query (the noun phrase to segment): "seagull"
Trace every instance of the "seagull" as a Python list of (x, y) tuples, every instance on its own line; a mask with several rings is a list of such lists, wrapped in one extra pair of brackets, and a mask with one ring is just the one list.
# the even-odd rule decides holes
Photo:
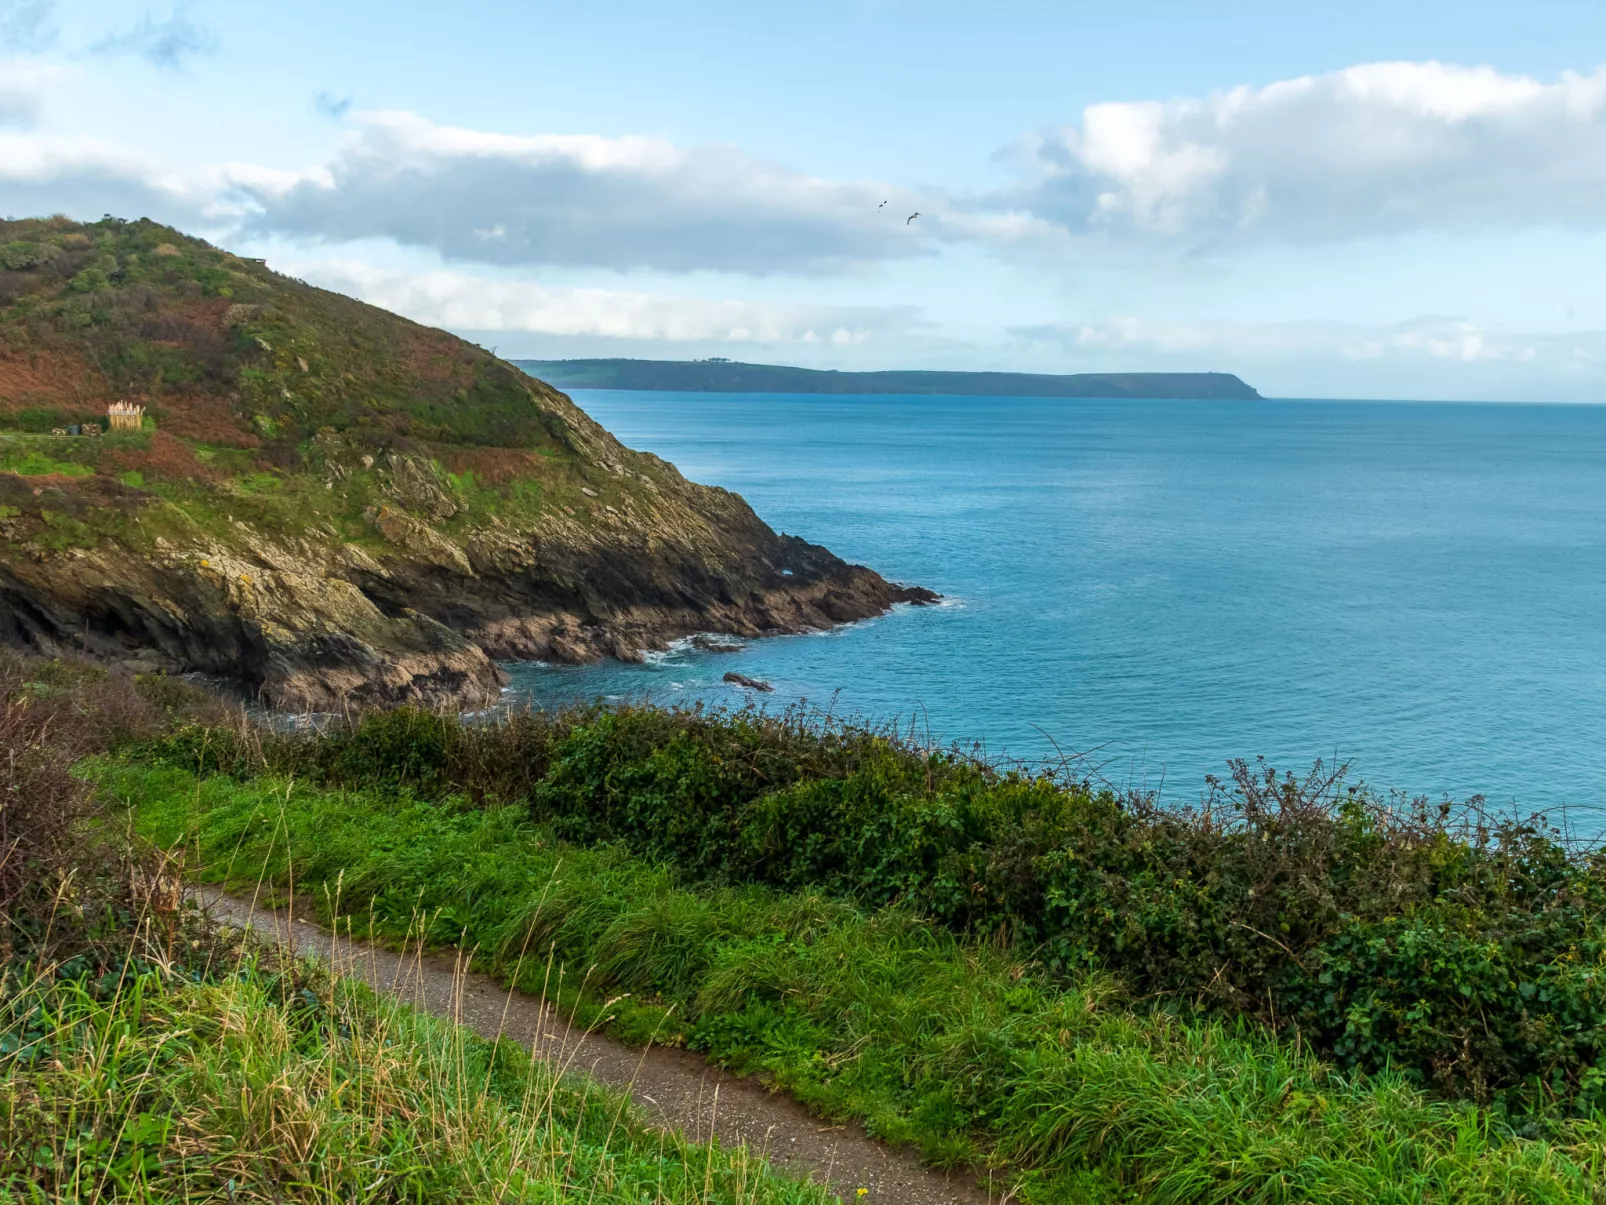
[(911, 214), (906, 220), (906, 226), (921, 215), (918, 211)]
[(885, 200), (878, 205), (878, 211), (886, 206), (889, 202)]

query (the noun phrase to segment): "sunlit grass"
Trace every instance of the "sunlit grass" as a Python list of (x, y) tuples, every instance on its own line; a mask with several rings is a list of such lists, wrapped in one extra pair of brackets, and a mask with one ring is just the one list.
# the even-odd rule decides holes
[(397, 791), (323, 790), (272, 777), (246, 781), (103, 763), (96, 776), (128, 804), (138, 829), (163, 846), (182, 849), (204, 878), (244, 887), (290, 888), (332, 913), (336, 893), (355, 927), (395, 941), (462, 942), (504, 979), (538, 992), (548, 980), (528, 951), (548, 951), (571, 972), (557, 996), (584, 1021), (596, 1006), (572, 985), (633, 996), (615, 1009), (619, 1034), (642, 1042), (656, 1030), (743, 1071), (759, 1071), (828, 1117), (863, 1119), (874, 1134), (915, 1145), (937, 1164), (991, 1163), (1013, 1177), (1024, 1200), (1492, 1202), (1598, 1201), (1606, 1131), (1600, 1119), (1558, 1122), (1545, 1139), (1515, 1135), (1492, 1110), (1434, 1100), (1396, 1074), (1346, 1077), (1253, 1024), (1162, 1011), (1126, 998), (1106, 975), (1048, 978), (1011, 944), (965, 939), (895, 906), (871, 910), (812, 891), (695, 886), (619, 847), (568, 848), (519, 807), (470, 807), (464, 800), (422, 801)]

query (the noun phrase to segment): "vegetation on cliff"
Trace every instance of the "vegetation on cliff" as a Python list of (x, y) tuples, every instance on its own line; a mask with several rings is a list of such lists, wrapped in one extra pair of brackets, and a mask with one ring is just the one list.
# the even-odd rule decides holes
[[(1013, 1174), (1028, 1199), (1591, 1201), (1602, 1172), (1602, 860), (1573, 855), (1531, 826), (1464, 827), (1436, 808), (1389, 809), (1365, 794), (1244, 771), (1203, 811), (1169, 811), (1070, 782), (999, 771), (863, 730), (756, 716), (617, 710), (522, 716), (474, 726), (403, 711), (316, 736), (191, 729), (94, 772), (158, 844), (186, 851), (192, 869), (214, 881), (287, 886), (389, 936), (471, 944), (504, 976), (537, 991), (519, 951), (550, 946), (600, 994), (633, 993), (615, 1025), (625, 1037), (678, 1040), (736, 1068), (761, 1072), (831, 1118), (854, 1118), (948, 1166), (987, 1161)], [(586, 1017), (599, 1001), (571, 992), (563, 1002)]]
[[(665, 461), (624, 448), (561, 394), (470, 343), (271, 271), (150, 222), (0, 221), (0, 638), (45, 649), (76, 648), (168, 669), (198, 669), (242, 680), (277, 704), (309, 706), (415, 698), (484, 702), (501, 683), (490, 656), (576, 661), (606, 654), (629, 658), (690, 632), (799, 630), (867, 617), (910, 595), (802, 540), (776, 535), (734, 494), (688, 483)], [(99, 421), (119, 399), (145, 405), (143, 429), (88, 436), (52, 435)]]

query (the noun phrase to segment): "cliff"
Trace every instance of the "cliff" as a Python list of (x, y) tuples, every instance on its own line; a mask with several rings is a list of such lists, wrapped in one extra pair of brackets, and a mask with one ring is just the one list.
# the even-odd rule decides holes
[[(276, 706), (322, 708), (409, 700), (473, 706), (495, 698), (503, 678), (492, 659), (632, 659), (677, 637), (708, 629), (750, 636), (830, 626), (930, 598), (765, 525), (738, 495), (688, 482), (666, 461), (625, 448), (561, 393), (463, 340), (279, 274), (148, 221), (80, 224), (57, 219), (0, 223), (0, 640), (44, 650), (79, 649), (148, 669), (205, 672), (237, 681)], [(103, 421), (115, 400), (145, 405), (137, 427), (94, 435), (52, 434)]]
[(1134, 373), (1054, 375), (1023, 373), (902, 370), (863, 372), (841, 372), (718, 360), (664, 361), (625, 359), (553, 360), (516, 360), (517, 366), (562, 388), (599, 388), (649, 391), (981, 396), (1010, 397), (1188, 399), (1253, 400), (1261, 395), (1235, 375), (1223, 373)]

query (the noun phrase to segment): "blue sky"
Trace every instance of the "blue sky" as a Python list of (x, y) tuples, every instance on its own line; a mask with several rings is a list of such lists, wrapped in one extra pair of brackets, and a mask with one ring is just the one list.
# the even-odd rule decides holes
[(723, 356), (824, 366), (1236, 371), (1272, 395), (1606, 401), (1606, 7), (1597, 3), (1301, 3), (960, 4), (835, 0), (808, 5), (288, 2), (158, 4), (0, 0), (0, 213), (147, 214), (515, 355)]

